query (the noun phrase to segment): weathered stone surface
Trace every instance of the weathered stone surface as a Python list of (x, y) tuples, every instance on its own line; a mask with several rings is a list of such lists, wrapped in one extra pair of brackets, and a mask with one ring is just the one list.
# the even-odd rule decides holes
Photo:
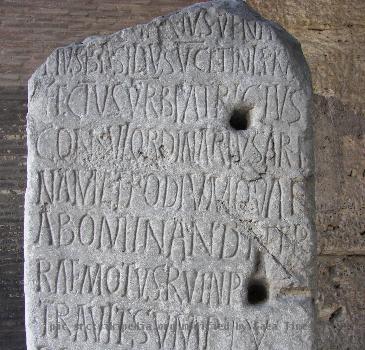
[[(158, 15), (168, 13), (198, 1), (191, 0), (176, 0), (172, 1), (160, 0), (141, 0), (137, 1), (117, 0), (105, 0), (101, 3), (96, 0), (80, 0), (76, 2), (55, 2), (48, 0), (15, 0), (0, 4), (0, 8), (4, 18), (0, 25), (2, 37), (2, 49), (0, 53), (0, 86), (23, 86), (36, 66), (40, 65), (53, 48), (76, 40), (81, 40), (90, 33), (106, 34), (137, 23), (142, 23)], [(350, 108), (364, 114), (365, 110), (365, 85), (362, 78), (365, 73), (365, 2), (361, 0), (305, 0), (248, 0), (249, 4), (264, 16), (281, 24), (301, 42), (303, 51), (311, 69), (315, 93), (336, 98)]]
[(365, 102), (363, 98), (365, 91), (365, 85), (362, 78), (365, 73), (365, 48), (364, 44), (365, 2), (361, 0), (348, 1), (308, 0), (304, 1), (298, 0), (275, 0), (271, 1), (259, 0), (249, 0), (248, 2), (263, 15), (278, 22), (298, 38), (301, 43), (312, 74), (314, 90), (316, 94), (334, 97), (348, 107), (363, 114), (365, 110)]
[[(348, 292), (343, 294), (342, 305), (349, 305), (351, 312), (345, 314), (347, 324), (340, 333), (336, 332), (337, 323), (326, 318), (319, 323), (319, 334), (323, 334), (319, 348), (331, 349), (340, 348), (365, 349), (365, 338), (353, 335), (363, 333), (365, 316), (364, 307), (365, 299), (361, 298), (365, 285), (357, 283), (358, 272), (364, 261), (364, 205), (358, 206), (352, 199), (363, 193), (365, 177), (361, 177), (359, 171), (365, 150), (363, 131), (365, 121), (364, 114), (352, 114), (351, 109), (364, 110), (364, 81), (362, 71), (365, 55), (365, 47), (362, 43), (365, 36), (363, 0), (347, 1), (331, 0), (315, 1), (283, 0), (271, 1), (253, 0), (248, 2), (264, 16), (280, 23), (301, 42), (303, 51), (311, 69), (314, 88), (317, 94), (313, 118), (322, 120), (315, 127), (316, 180), (317, 228), (320, 250), (329, 262), (336, 264), (342, 256), (350, 255), (349, 261), (357, 259), (357, 264), (348, 264), (349, 272), (356, 277), (341, 284), (347, 291), (358, 290), (356, 296)], [(75, 41), (79, 41), (92, 33), (106, 34), (139, 23), (143, 23), (160, 14), (164, 14), (191, 4), (194, 0), (140, 0), (136, 2), (121, 0), (58, 2), (47, 0), (15, 0), (0, 3), (2, 47), (0, 54), (0, 242), (1, 249), (0, 260), (0, 348), (10, 350), (25, 349), (23, 277), (23, 206), (26, 178), (25, 174), (26, 144), (25, 130), (26, 102), (26, 82), (35, 67), (39, 66), (54, 48)], [(321, 288), (328, 290), (321, 305), (333, 304), (333, 291), (330, 279), (320, 278)], [(347, 123), (351, 125), (345, 127), (346, 136), (339, 128)], [(323, 206), (328, 201), (337, 205)], [(331, 332), (324, 332), (322, 328), (331, 328)], [(338, 124), (339, 117), (344, 123)], [(343, 280), (347, 276), (339, 275)]]
[(313, 304), (315, 239), (314, 235), (313, 140), (310, 115), (311, 87), (308, 69), (298, 43), (279, 26), (262, 18), (243, 2), (231, 0), (199, 4), (169, 16), (104, 37), (92, 37), (80, 43), (55, 50), (29, 81), (28, 144), (28, 178), (25, 221), (25, 279), (27, 342), (29, 349), (165, 349), (237, 349), (243, 346), (248, 349), (311, 349), (314, 345), (314, 325)]
[(365, 260), (363, 256), (341, 257), (326, 256), (318, 258), (319, 264), (318, 277), (320, 281), (318, 285), (318, 316), (319, 320), (318, 325), (318, 348), (325, 350), (345, 349), (360, 350), (364, 348), (365, 340), (365, 323), (363, 302), (365, 299), (365, 271), (364, 267)]
[(316, 182), (316, 227), (318, 234), (318, 250), (320, 254), (329, 255), (361, 255), (365, 250), (365, 166), (364, 149), (365, 118), (350, 111), (333, 98), (327, 99), (316, 97), (314, 105), (315, 114), (314, 119), (315, 132)]

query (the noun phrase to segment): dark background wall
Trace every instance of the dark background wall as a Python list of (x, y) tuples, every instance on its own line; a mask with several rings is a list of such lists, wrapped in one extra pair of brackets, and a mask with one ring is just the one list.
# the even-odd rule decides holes
[[(315, 92), (314, 105), (316, 168), (316, 191), (318, 246), (318, 329), (320, 349), (365, 349), (365, 131), (365, 0), (248, 0), (250, 4), (266, 17), (277, 21), (300, 40), (311, 68)], [(94, 34), (106, 34), (150, 19), (196, 2), (192, 0), (28, 0), (0, 0), (0, 350), (20, 350), (25, 348), (23, 293), (23, 250), (23, 205), (25, 186), (26, 150), (25, 117), (27, 108), (26, 83), (29, 76), (55, 48)]]

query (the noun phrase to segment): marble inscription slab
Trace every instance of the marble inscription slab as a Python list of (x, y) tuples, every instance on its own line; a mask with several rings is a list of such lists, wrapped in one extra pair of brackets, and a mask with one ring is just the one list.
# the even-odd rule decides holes
[(104, 37), (94, 37), (55, 50), (29, 80), (29, 110), (27, 118), (28, 152), (28, 173), (25, 216), (25, 281), (27, 350), (70, 350), (165, 349), (188, 350), (313, 349), (315, 344), (313, 307), (315, 235), (314, 224), (312, 124), (310, 115), (311, 85), (309, 71), (298, 42), (278, 25), (262, 18), (243, 1), (218, 0), (195, 5), (172, 14)]

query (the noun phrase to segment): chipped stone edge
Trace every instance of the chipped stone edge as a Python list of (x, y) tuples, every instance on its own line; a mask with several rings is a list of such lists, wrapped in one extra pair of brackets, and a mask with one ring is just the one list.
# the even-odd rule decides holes
[[(89, 36), (81, 41), (76, 41), (64, 46), (60, 46), (51, 51), (47, 57), (51, 56), (58, 50), (63, 48), (78, 47), (84, 47), (92, 43), (105, 42), (126, 32), (147, 26), (153, 23), (163, 21), (185, 13), (204, 8), (208, 9), (215, 6), (218, 10), (224, 10), (231, 14), (250, 20), (258, 20), (271, 26), (277, 34), (277, 38), (288, 51), (291, 58), (295, 61), (294, 66), (298, 65), (301, 68), (295, 73), (299, 73), (302, 82), (301, 86), (305, 91), (309, 100), (309, 105), (307, 118), (306, 139), (311, 141), (310, 149), (306, 151), (311, 162), (309, 166), (314, 172), (314, 135), (312, 115), (313, 115), (313, 102), (312, 81), (309, 66), (305, 58), (299, 41), (276, 22), (266, 19), (257, 12), (244, 0), (211, 0), (207, 2), (194, 4), (184, 8), (172, 12), (166, 15), (158, 16), (147, 22), (124, 28), (111, 34), (105, 35), (95, 35)], [(316, 349), (317, 331), (317, 318), (318, 311), (314, 304), (314, 299), (317, 289), (317, 237), (314, 220), (315, 210), (315, 187), (314, 174), (311, 174), (306, 180), (308, 197), (306, 210), (311, 219), (312, 226), (311, 249), (311, 254), (313, 265), (311, 273), (309, 289), (312, 296), (311, 300), (313, 315), (314, 318), (311, 323), (313, 342), (313, 349)], [(29, 151), (31, 148), (30, 138), (27, 136), (27, 183), (25, 195), (24, 216), (24, 247), (27, 243), (27, 235), (30, 225), (30, 219), (28, 209), (30, 205), (29, 201), (30, 191), (32, 181), (30, 164), (32, 164), (34, 155)], [(28, 106), (31, 102), (31, 98), (34, 90), (34, 84), (46, 62), (45, 60), (34, 72), (28, 80)], [(27, 250), (24, 248), (24, 292), (26, 293), (27, 286), (30, 282), (28, 276)], [(29, 323), (31, 311), (28, 298), (26, 296), (25, 301), (25, 323)], [(27, 123), (26, 130), (28, 136), (30, 135), (31, 123), (29, 110), (26, 116)], [(31, 343), (32, 334), (28, 331), (26, 332), (27, 346)], [(300, 293), (294, 297), (298, 300), (303, 298), (308, 300), (308, 295)]]

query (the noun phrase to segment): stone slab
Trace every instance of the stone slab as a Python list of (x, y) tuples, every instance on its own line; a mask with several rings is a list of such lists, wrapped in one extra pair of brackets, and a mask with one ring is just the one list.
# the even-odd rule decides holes
[(278, 25), (264, 19), (240, 0), (220, 0), (195, 5), (175, 13), (106, 37), (90, 37), (82, 42), (55, 50), (29, 80), (28, 141), (28, 173), (25, 215), (25, 284), (27, 343), (28, 349), (232, 349), (290, 349), (312, 349), (315, 343), (313, 301), (315, 263), (313, 141), (310, 107), (312, 91), (309, 72), (298, 42)]

